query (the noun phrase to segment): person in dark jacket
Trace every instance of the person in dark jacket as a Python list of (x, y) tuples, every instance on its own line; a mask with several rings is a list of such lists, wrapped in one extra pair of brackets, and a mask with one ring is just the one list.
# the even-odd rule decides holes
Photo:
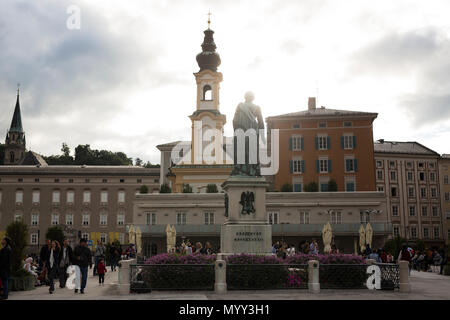
[(51, 241), (51, 246), (45, 261), (45, 265), (46, 265), (48, 272), (48, 276), (50, 284), (49, 292), (51, 295), (54, 291), (54, 279), (57, 275), (58, 265), (60, 260), (59, 257), (60, 251), (59, 244), (55, 241)]
[(40, 252), (40, 266), (42, 270), (45, 268), (45, 262), (47, 258), (51, 245), (51, 240), (47, 238), (46, 243), (41, 249)]
[(8, 237), (4, 237), (1, 242), (0, 259), (0, 276), (3, 287), (3, 292), (0, 298), (2, 300), (8, 299), (8, 280), (10, 276), (11, 268), (11, 242)]
[[(86, 239), (81, 239), (79, 245), (75, 248), (73, 253), (74, 259), (74, 264), (79, 266), (81, 273), (81, 288), (80, 293), (84, 294), (84, 289), (86, 286), (88, 274), (88, 266), (92, 268), (91, 250), (88, 248)], [(75, 293), (77, 293), (79, 289), (75, 289)]]
[(61, 248), (58, 265), (59, 267), (58, 271), (59, 275), (60, 288), (64, 288), (67, 280), (67, 270), (68, 266), (73, 264), (73, 253), (72, 249), (68, 243), (68, 239), (64, 239), (63, 243), (63, 247)]

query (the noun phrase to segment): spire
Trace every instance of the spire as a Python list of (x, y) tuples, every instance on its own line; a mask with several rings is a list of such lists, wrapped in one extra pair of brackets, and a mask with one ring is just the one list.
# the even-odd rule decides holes
[(23, 132), (21, 116), (20, 107), (19, 94), (19, 90), (20, 84), (18, 84), (17, 94), (17, 98), (14, 112), (9, 132)]
[(208, 29), (204, 31), (205, 37), (204, 35), (204, 40), (201, 46), (203, 51), (197, 55), (196, 59), (200, 68), (200, 72), (206, 69), (217, 72), (217, 68), (221, 62), (220, 57), (218, 53), (216, 53), (216, 45), (213, 37), (214, 31), (210, 29), (210, 17), (211, 13), (209, 11), (208, 16)]

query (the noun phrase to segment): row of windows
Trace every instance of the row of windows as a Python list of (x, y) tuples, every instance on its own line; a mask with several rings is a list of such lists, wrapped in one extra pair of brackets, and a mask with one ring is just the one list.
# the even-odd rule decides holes
[[(397, 163), (398, 162), (390, 160), (392, 161), (389, 161), (389, 168), (391, 168), (393, 169), (397, 167)], [(407, 161), (406, 164), (406, 168), (411, 169), (415, 168), (414, 167), (414, 163), (411, 161)], [(383, 161), (381, 160), (377, 160), (376, 163), (376, 167), (378, 168), (382, 168), (383, 166)], [(428, 168), (430, 169), (434, 169), (437, 167), (436, 166), (435, 162), (429, 162), (428, 164)], [(425, 169), (425, 162), (418, 162), (417, 165), (417, 167), (421, 169)]]
[[(431, 206), (431, 215), (434, 217), (438, 217), (439, 215), (439, 211), (437, 206)], [(408, 207), (409, 215), (410, 216), (416, 216), (416, 207), (415, 205), (411, 205)], [(427, 206), (421, 206), (421, 215), (424, 216), (428, 216), (429, 212), (429, 207)], [(392, 216), (399, 216), (399, 208), (397, 205), (393, 205), (392, 208)]]
[[(328, 135), (324, 134), (315, 136), (315, 150), (329, 150), (331, 147), (331, 139)], [(300, 135), (294, 135), (289, 138), (289, 150), (294, 151), (305, 151), (304, 141), (304, 137)], [(356, 137), (351, 134), (348, 134), (341, 136), (341, 149), (352, 149), (356, 148)]]
[[(341, 221), (342, 215), (340, 211), (334, 211), (330, 213), (330, 223), (335, 224), (341, 224)], [(277, 212), (268, 212), (267, 215), (267, 220), (269, 224), (279, 224), (279, 213)], [(300, 224), (309, 224), (310, 222), (310, 216), (308, 211), (301, 211), (299, 214), (300, 220)]]
[[(30, 236), (30, 244), (33, 245), (37, 245), (39, 242), (39, 237), (38, 233), (31, 233)], [(100, 236), (100, 241), (105, 244), (108, 242), (108, 235), (105, 233), (101, 233)], [(124, 233), (119, 233), (118, 236), (118, 240), (120, 243), (124, 243), (125, 235)], [(81, 236), (83, 238), (89, 240), (90, 236), (90, 234), (88, 233), (82, 233)]]
[[(70, 190), (66, 192), (66, 203), (74, 203), (75, 199), (75, 191)], [(61, 203), (61, 192), (56, 190), (52, 194), (52, 203)], [(17, 190), (15, 194), (15, 203), (23, 203), (23, 196), (24, 192), (21, 190)], [(32, 193), (32, 203), (40, 203), (40, 191), (35, 189)], [(83, 203), (91, 203), (91, 191), (83, 191)], [(100, 203), (108, 203), (108, 191), (100, 191)], [(119, 191), (117, 194), (118, 203), (125, 203), (125, 191)]]
[[(320, 128), (326, 128), (327, 126), (327, 122), (325, 121), (321, 121), (317, 123), (317, 127)], [(353, 126), (353, 122), (351, 121), (345, 121), (342, 123), (343, 127), (351, 127)], [(300, 123), (296, 123), (292, 125), (293, 130), (294, 129), (297, 129), (301, 127)]]
[[(55, 178), (53, 181), (55, 182), (53, 183), (59, 183), (63, 181), (59, 178)], [(85, 178), (83, 181), (83, 183), (91, 183), (91, 181), (89, 178)], [(75, 180), (72, 178), (70, 178), (66, 180), (69, 183), (74, 183)], [(113, 181), (106, 179), (102, 179), (102, 183), (106, 183), (111, 182)], [(40, 178), (34, 178), (34, 182), (36, 183), (38, 183), (40, 182)], [(136, 179), (136, 183), (140, 184), (142, 183), (142, 179)], [(121, 183), (125, 183), (126, 180), (124, 179), (119, 179), (120, 184)], [(22, 178), (18, 178), (18, 182), (24, 182), (24, 179)], [(159, 179), (154, 179), (154, 183), (159, 183)]]
[[(427, 188), (425, 187), (420, 187), (420, 197), (423, 198), (427, 198)], [(411, 186), (409, 186), (408, 189), (408, 197), (413, 198), (411, 197), (415, 197), (415, 188)], [(399, 197), (398, 188), (396, 187), (391, 187), (391, 196), (394, 197)], [(430, 189), (430, 194), (431, 198), (437, 198), (437, 189), (438, 188), (432, 187)], [(378, 191), (384, 191), (382, 190), (378, 189)]]
[[(74, 214), (70, 213), (64, 215), (57, 213), (52, 213), (51, 216), (51, 225), (57, 225), (64, 224), (71, 227), (74, 223)], [(82, 213), (82, 219), (81, 224), (84, 226), (90, 226), (90, 218), (91, 214), (87, 213)], [(103, 213), (99, 215), (100, 219), (99, 226), (108, 226), (108, 214)], [(116, 224), (119, 226), (123, 226), (125, 222), (125, 213), (119, 213), (116, 217)], [(31, 214), (31, 218), (30, 225), (33, 226), (39, 226), (39, 214), (35, 213)], [(23, 214), (17, 213), (14, 217), (14, 221), (23, 220)], [(65, 217), (64, 222), (60, 219)]]
[[(390, 180), (393, 181), (397, 181), (397, 172), (395, 171), (390, 171)], [(426, 181), (426, 176), (425, 172), (419, 172), (418, 175), (418, 180), (421, 181)], [(377, 170), (377, 180), (384, 180), (384, 174), (382, 170)], [(430, 171), (429, 176), (429, 180), (432, 182), (436, 182), (436, 173)], [(407, 181), (413, 181), (414, 177), (414, 176), (413, 172), (409, 171), (407, 173)]]
[[(306, 165), (305, 161), (300, 158), (295, 158), (289, 161), (289, 165), (290, 173), (299, 174), (304, 174), (306, 171)], [(316, 173), (330, 173), (332, 170), (332, 161), (326, 157), (322, 157), (316, 161)], [(358, 160), (353, 158), (345, 158), (345, 172), (349, 173), (358, 171)]]
[[(433, 236), (435, 238), (440, 238), (440, 227), (436, 226), (434, 227), (424, 227), (422, 228), (423, 234), (422, 232), (423, 238), (431, 238), (430, 232), (432, 228)], [(414, 226), (409, 227), (409, 236), (412, 238), (418, 238), (418, 228)], [(393, 229), (393, 234), (395, 237), (400, 236), (400, 227), (398, 226), (394, 226)]]

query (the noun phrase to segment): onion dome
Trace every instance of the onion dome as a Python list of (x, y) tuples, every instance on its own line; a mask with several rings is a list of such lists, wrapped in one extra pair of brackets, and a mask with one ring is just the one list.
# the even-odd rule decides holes
[(221, 61), (219, 54), (215, 52), (216, 48), (216, 44), (214, 43), (214, 39), (213, 37), (214, 31), (208, 28), (208, 29), (204, 31), (205, 36), (202, 45), (202, 52), (197, 55), (196, 59), (201, 71), (208, 69), (209, 70), (216, 72), (219, 65), (220, 65)]

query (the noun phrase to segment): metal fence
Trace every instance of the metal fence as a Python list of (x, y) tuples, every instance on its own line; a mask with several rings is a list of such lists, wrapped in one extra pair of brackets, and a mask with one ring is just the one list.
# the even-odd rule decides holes
[(400, 279), (399, 266), (398, 264), (380, 263), (376, 263), (377, 266), (380, 267), (381, 275), (381, 289), (384, 290), (390, 290), (399, 289), (400, 285)]
[(145, 264), (135, 264), (130, 266), (130, 291), (138, 293), (150, 292), (152, 290), (214, 290), (215, 275), (214, 264), (161, 264), (157, 265)]
[(227, 272), (226, 276), (227, 288), (230, 290), (246, 290), (251, 289), (255, 290), (262, 289), (308, 289), (308, 265), (304, 264), (301, 265), (297, 264), (288, 265), (282, 264), (250, 264), (246, 265), (238, 264), (226, 264)]

